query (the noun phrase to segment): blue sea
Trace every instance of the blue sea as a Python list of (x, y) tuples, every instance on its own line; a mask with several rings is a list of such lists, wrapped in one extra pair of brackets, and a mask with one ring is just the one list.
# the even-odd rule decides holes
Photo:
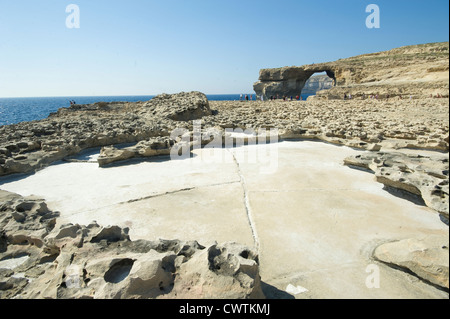
[[(47, 118), (51, 112), (56, 112), (58, 109), (70, 106), (70, 101), (74, 100), (78, 104), (90, 104), (98, 102), (113, 102), (117, 101), (124, 102), (130, 102), (147, 101), (153, 98), (153, 94), (146, 96), (97, 96), (75, 97), (41, 97), (19, 98), (0, 98), (0, 126), (4, 125), (15, 124), (27, 121), (39, 120)], [(225, 95), (206, 95), (210, 101), (232, 101), (240, 99), (240, 94), (227, 94)], [(256, 97), (253, 94), (253, 99)]]

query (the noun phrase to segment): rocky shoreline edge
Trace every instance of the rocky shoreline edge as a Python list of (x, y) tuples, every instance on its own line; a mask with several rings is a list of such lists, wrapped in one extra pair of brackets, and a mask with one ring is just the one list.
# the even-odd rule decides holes
[(0, 204), (2, 230), (0, 234), (0, 298), (5, 299), (13, 298), (28, 299), (83, 299), (87, 298), (104, 299), (178, 298), (183, 299), (201, 299), (218, 298), (233, 299), (264, 298), (261, 287), (257, 254), (252, 250), (236, 243), (215, 244), (206, 248), (195, 241), (163, 240), (151, 241), (143, 240), (131, 241), (127, 230), (116, 226), (103, 227), (94, 222), (86, 226), (67, 224), (58, 229), (54, 227), (59, 214), (49, 210), (43, 200), (0, 191)]
[[(277, 140), (312, 139), (367, 150), (364, 155), (346, 159), (344, 165), (370, 170), (379, 182), (422, 199), (425, 204), (440, 214), (443, 221), (448, 223), (448, 99), (399, 100), (381, 101), (237, 102), (210, 102), (200, 91), (170, 95), (162, 94), (148, 102), (126, 103), (109, 103), (101, 102), (90, 105), (77, 105), (60, 110), (45, 120), (0, 127), (0, 176), (30, 173), (94, 147), (102, 147), (98, 162), (103, 168), (115, 162), (137, 157), (149, 157), (170, 154), (181, 141), (181, 135), (173, 136), (172, 132), (177, 129), (189, 134), (189, 148), (210, 142), (214, 137), (208, 129), (213, 128), (221, 134), (221, 139), (226, 137), (225, 130), (229, 129), (239, 132), (277, 129)], [(0, 262), (23, 262), (12, 270), (3, 267), (0, 274), (0, 298), (232, 298), (264, 298), (258, 270), (258, 257), (256, 251), (235, 243), (217, 244), (207, 248), (196, 242), (164, 241), (131, 241), (126, 230), (113, 226), (103, 227), (94, 223), (88, 226), (66, 225), (54, 230), (57, 212), (50, 212), (42, 199), (24, 198), (19, 195), (1, 191), (0, 206), (1, 217)], [(425, 239), (426, 253), (401, 260), (405, 256), (393, 253), (392, 242), (388, 254), (381, 245), (373, 257), (409, 271), (433, 284), (448, 290), (448, 238)], [(194, 135), (194, 122), (201, 120), (201, 134), (205, 137), (199, 142)], [(426, 150), (426, 156), (416, 152), (408, 153), (403, 150)], [(124, 143), (135, 144), (122, 148), (116, 146)], [(442, 256), (447, 256), (447, 262), (442, 262)]]

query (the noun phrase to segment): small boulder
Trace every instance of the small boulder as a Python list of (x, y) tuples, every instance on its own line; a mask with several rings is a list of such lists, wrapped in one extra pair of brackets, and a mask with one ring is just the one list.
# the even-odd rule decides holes
[(376, 248), (374, 255), (375, 258), (389, 265), (395, 265), (401, 268), (407, 269), (419, 277), (435, 285), (448, 289), (449, 287), (449, 239), (448, 235), (431, 235), (421, 238), (412, 238), (383, 244)]

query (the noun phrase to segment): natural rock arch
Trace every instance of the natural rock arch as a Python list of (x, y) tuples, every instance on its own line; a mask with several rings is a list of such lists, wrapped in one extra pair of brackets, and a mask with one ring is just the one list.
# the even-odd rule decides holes
[(323, 63), (261, 70), (259, 81), (254, 84), (254, 89), (257, 95), (267, 98), (271, 96), (294, 96), (299, 95), (307, 79), (316, 72), (327, 72), (328, 76), (334, 79), (334, 86), (329, 90), (317, 92), (317, 99), (342, 99), (346, 95), (351, 94), (353, 98), (364, 99), (369, 96), (379, 96), (382, 100), (390, 97), (407, 98), (428, 98), (432, 96), (448, 97), (448, 58), (449, 46), (448, 42), (415, 45), (397, 48), (387, 51), (365, 54)]
[(295, 96), (300, 95), (306, 83), (313, 74), (325, 72), (333, 81), (333, 86), (337, 85), (338, 81), (336, 77), (336, 70), (329, 66), (323, 64), (313, 65), (315, 64), (301, 67), (286, 67), (274, 69), (261, 69), (260, 74), (259, 81), (254, 84), (254, 90), (258, 96), (262, 96), (266, 99), (270, 98), (270, 96)]

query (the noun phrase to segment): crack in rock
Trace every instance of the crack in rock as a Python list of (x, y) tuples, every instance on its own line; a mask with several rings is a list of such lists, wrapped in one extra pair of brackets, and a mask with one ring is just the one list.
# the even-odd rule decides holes
[(237, 160), (234, 154), (228, 150), (232, 156), (233, 158), (234, 163), (236, 164), (237, 172), (240, 178), (240, 183), (242, 187), (244, 195), (243, 201), (244, 203), (246, 213), (251, 230), (254, 241), (254, 245), (257, 252), (259, 253), (260, 248), (260, 244), (259, 239), (256, 228), (256, 226), (253, 219), (251, 208), (248, 195), (248, 190), (246, 186), (245, 179), (245, 178), (242, 173), (239, 162)]

